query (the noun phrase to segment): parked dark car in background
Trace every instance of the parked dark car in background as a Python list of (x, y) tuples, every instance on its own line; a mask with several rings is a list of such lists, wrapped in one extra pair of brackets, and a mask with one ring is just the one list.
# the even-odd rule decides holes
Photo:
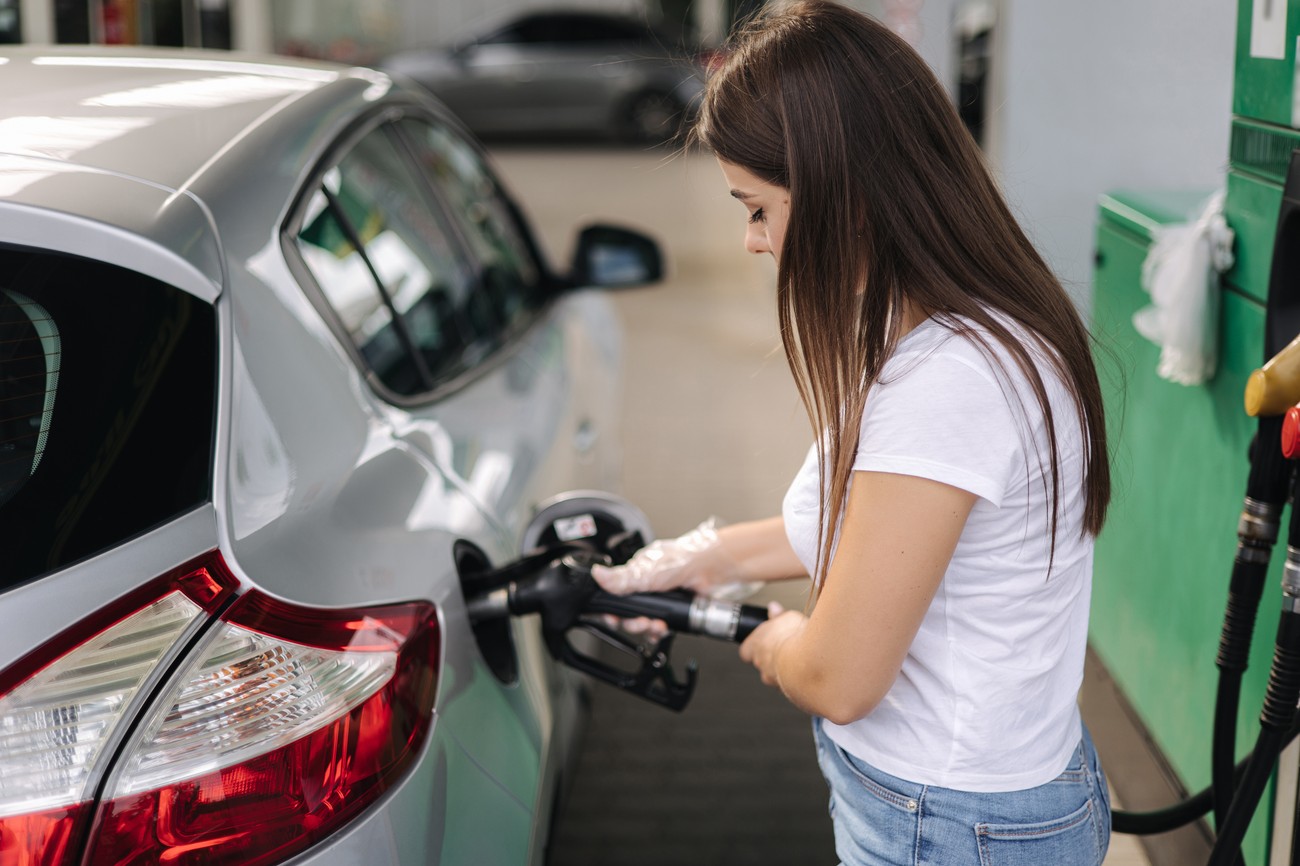
[(392, 56), (380, 64), (384, 70), (404, 75), (427, 87), (476, 133), (482, 136), (554, 134), (593, 134), (642, 143), (657, 143), (671, 138), (692, 114), (702, 93), (704, 72), (698, 60), (675, 40), (635, 18), (613, 14), (557, 11), (527, 14), (448, 49), (412, 49)]

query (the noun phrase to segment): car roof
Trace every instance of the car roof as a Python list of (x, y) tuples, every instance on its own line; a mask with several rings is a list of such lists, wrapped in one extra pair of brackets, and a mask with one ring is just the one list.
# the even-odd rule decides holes
[(0, 152), (56, 160), (132, 176), (177, 189), (231, 141), (305, 95), (329, 86), (347, 74), (347, 68), (246, 57), (220, 52), (153, 51), (146, 49), (15, 47), (0, 50)]
[[(0, 48), (0, 202), (10, 213), (0, 213), (0, 239), (17, 243), (51, 237), (50, 247), (113, 260), (112, 249), (103, 255), (104, 240), (65, 241), (64, 235), (77, 234), (78, 224), (32, 229), (26, 216), (44, 217), (51, 213), (111, 227), (175, 253), (219, 291), (224, 279), (222, 200), (240, 199), (246, 212), (262, 208), (282, 208), (335, 131), (320, 128), (332, 122), (340, 128), (365, 106), (392, 90), (393, 83), (381, 73), (320, 63), (210, 51), (90, 47), (13, 46)], [(239, 208), (228, 205), (226, 223), (234, 225)], [(86, 253), (77, 246), (90, 244), (97, 252)], [(175, 274), (153, 274), (175, 282)]]

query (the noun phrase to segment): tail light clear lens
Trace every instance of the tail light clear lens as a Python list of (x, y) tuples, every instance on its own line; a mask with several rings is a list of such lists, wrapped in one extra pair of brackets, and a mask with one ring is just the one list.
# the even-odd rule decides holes
[(261, 866), (287, 859), (347, 822), (394, 784), (417, 756), (429, 730), (437, 681), (439, 638), (433, 605), (417, 603), (354, 611), (308, 609), (289, 605), (252, 590), (233, 605), (152, 715), (142, 724), (109, 784), (96, 821), (89, 862), (95, 866), (154, 863)]
[(63, 862), (79, 848), (81, 826), (96, 786), (112, 756), (108, 747), (159, 664), (207, 612), (215, 611), (231, 595), (235, 583), (217, 557), (209, 556), (149, 583), (43, 645), (0, 674), (0, 842), (0, 865), (42, 866)]

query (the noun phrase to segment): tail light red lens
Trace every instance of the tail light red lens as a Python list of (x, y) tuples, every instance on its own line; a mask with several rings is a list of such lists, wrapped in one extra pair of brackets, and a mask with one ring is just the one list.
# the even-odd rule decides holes
[(417, 603), (354, 611), (308, 609), (280, 602), (253, 590), (235, 603), (133, 738), (108, 783), (96, 821), (89, 860), (93, 866), (122, 866), (151, 863), (261, 866), (285, 860), (342, 826), (391, 787), (418, 756), (430, 728), (437, 682), (439, 635), (433, 605)]
[(95, 787), (109, 763), (121, 727), (140, 711), (146, 690), (164, 660), (179, 651), (179, 645), (194, 634), (205, 614), (214, 612), (232, 595), (236, 582), (215, 554), (176, 570), (124, 596), (33, 651), (0, 674), (0, 866), (49, 866), (71, 862), (79, 853)]
[(40, 812), (0, 818), (0, 864), (7, 866), (54, 866), (75, 862), (74, 857), (78, 851), (86, 819), (90, 813), (90, 803), (83, 803)]

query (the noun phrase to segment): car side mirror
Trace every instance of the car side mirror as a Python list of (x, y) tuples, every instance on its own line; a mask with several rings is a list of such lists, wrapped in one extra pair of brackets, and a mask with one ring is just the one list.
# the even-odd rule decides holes
[(592, 286), (608, 288), (628, 288), (657, 282), (663, 278), (663, 258), (658, 244), (648, 236), (632, 230), (609, 225), (593, 225), (580, 230), (572, 263), (571, 281), (576, 286)]

